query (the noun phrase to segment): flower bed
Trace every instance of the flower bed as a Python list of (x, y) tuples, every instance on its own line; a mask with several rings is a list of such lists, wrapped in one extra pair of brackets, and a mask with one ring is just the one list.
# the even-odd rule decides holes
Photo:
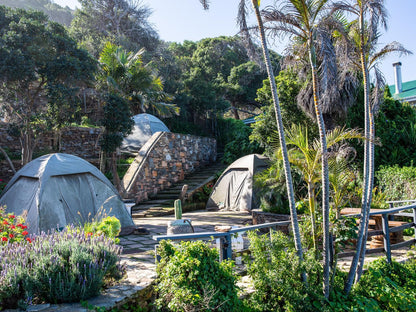
[(119, 263), (120, 247), (116, 245), (114, 239), (108, 238), (103, 235), (88, 235), (83, 230), (69, 227), (63, 231), (28, 237), (30, 239), (17, 241), (0, 246), (0, 307), (9, 308), (23, 307), (31, 303), (50, 302), (48, 303), (78, 302), (97, 295), (108, 280), (121, 277), (122, 268)]

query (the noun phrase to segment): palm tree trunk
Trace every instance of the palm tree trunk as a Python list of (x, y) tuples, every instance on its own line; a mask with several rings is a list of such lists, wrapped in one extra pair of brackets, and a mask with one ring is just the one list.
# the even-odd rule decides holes
[(362, 253), (365, 248), (368, 229), (369, 214), (370, 206), (368, 202), (368, 198), (370, 169), (369, 163), (370, 153), (370, 132), (369, 127), (370, 121), (369, 117), (370, 113), (369, 84), (367, 63), (366, 61), (364, 47), (365, 42), (364, 37), (364, 30), (365, 32), (363, 14), (361, 14), (359, 19), (360, 25), (360, 52), (362, 71), (363, 75), (364, 93), (365, 119), (365, 142), (364, 157), (363, 180), (362, 209), (360, 219), (360, 223), (357, 240), (356, 252), (352, 260), (350, 268), (344, 289), (347, 294), (351, 291), (353, 283), (356, 278), (357, 269), (359, 261), (363, 263), (365, 255), (365, 249), (363, 255)]
[[(303, 251), (301, 241), (294, 196), (293, 185), (288, 154), (287, 151), (285, 139), (282, 119), (275, 79), (272, 68), (269, 54), (267, 46), (263, 24), (260, 14), (258, 0), (252, 0), (253, 7), (254, 7), (260, 33), (264, 59), (265, 59), (266, 67), (271, 88), (273, 101), (276, 115), (276, 119), (279, 136), (279, 140), (281, 148), (285, 174), (287, 191), (288, 194), (292, 228), (297, 254), (299, 258), (299, 262), (303, 262)], [(304, 272), (301, 277), (306, 284), (306, 274)]]
[(313, 246), (315, 250), (315, 257), (317, 254), (317, 249), (318, 251), (316, 239), (317, 241), (316, 232), (316, 226), (315, 207), (315, 194), (312, 182), (310, 180), (308, 183), (308, 194), (309, 206), (311, 218), (312, 235), (313, 241)]
[(319, 103), (319, 95), (315, 53), (312, 38), (309, 39), (309, 55), (312, 73), (313, 91), (314, 106), (319, 130), (321, 149), (322, 180), (322, 202), (323, 224), (323, 261), (324, 265), (323, 272), (323, 283), (324, 295), (327, 299), (329, 296), (330, 270), (330, 246), (329, 241), (330, 237), (329, 216), (329, 176), (327, 152), (327, 144), (326, 139), (325, 126)]
[[(372, 192), (374, 181), (374, 172), (375, 168), (374, 163), (375, 159), (374, 158), (374, 144), (375, 134), (374, 117), (372, 109), (369, 104), (369, 137), (370, 135), (369, 142), (369, 152), (368, 175), (368, 182), (366, 203), (367, 207), (366, 222), (364, 234), (364, 242), (367, 242), (368, 233), (369, 213), (371, 208), (372, 196)], [(363, 270), (365, 258), (366, 250), (366, 245), (367, 244), (363, 243), (361, 248), (359, 264), (357, 272), (355, 281), (356, 283), (360, 280)]]

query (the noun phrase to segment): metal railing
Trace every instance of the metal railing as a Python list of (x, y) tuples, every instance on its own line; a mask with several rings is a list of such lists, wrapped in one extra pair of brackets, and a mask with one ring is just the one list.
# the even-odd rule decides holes
[[(386, 254), (387, 261), (391, 264), (391, 250), (399, 249), (416, 243), (416, 200), (409, 200), (407, 201), (393, 201), (387, 202), (391, 208), (380, 211), (374, 212), (370, 212), (370, 217), (376, 215), (382, 215), (382, 230), (374, 230), (368, 233), (368, 237), (379, 235), (383, 235), (383, 247), (377, 248), (366, 249), (366, 254), (369, 254), (383, 252)], [(390, 237), (390, 233), (399, 232), (412, 227), (415, 229), (415, 234), (414, 238), (407, 241), (400, 242), (395, 244), (391, 244)], [(413, 222), (411, 222), (398, 226), (393, 227), (389, 227), (389, 217), (394, 215), (398, 216), (411, 217), (413, 218)], [(412, 204), (405, 206), (394, 207), (394, 204), (403, 203), (407, 202), (414, 202)], [(356, 252), (346, 252), (344, 253), (340, 253), (339, 256), (340, 257), (350, 256)], [(344, 217), (360, 216), (356, 214), (351, 214), (349, 215), (344, 215)], [(407, 210), (412, 210), (412, 212), (410, 213), (401, 212)]]
[[(173, 241), (182, 240), (219, 239), (220, 243), (219, 249), (220, 253), (219, 258), (220, 261), (232, 258), (232, 237), (239, 233), (243, 233), (248, 231), (266, 228), (274, 229), (275, 230), (279, 227), (284, 226), (288, 226), (292, 221), (282, 221), (278, 222), (266, 223), (263, 224), (230, 229), (229, 231), (225, 232), (205, 232), (185, 234), (165, 235), (156, 235), (152, 238), (158, 242), (162, 240), (171, 240)], [(156, 261), (160, 260), (157, 256), (157, 244), (155, 247), (156, 257)]]
[[(414, 201), (396, 201), (391, 203), (414, 202), (413, 204), (405, 206), (393, 207), (382, 211), (370, 212), (370, 217), (374, 215), (382, 215), (382, 230), (373, 230), (368, 233), (368, 237), (379, 235), (383, 235), (383, 247), (366, 249), (366, 254), (370, 254), (382, 252), (386, 254), (387, 261), (391, 264), (391, 250), (399, 249), (416, 243), (416, 200)], [(166, 235), (156, 235), (152, 238), (158, 242), (162, 240), (170, 240), (175, 241), (179, 240), (220, 239), (220, 261), (227, 259), (231, 259), (232, 255), (232, 237), (238, 233), (242, 233), (253, 230), (265, 228), (276, 229), (281, 226), (288, 226), (292, 221), (283, 221), (279, 222), (275, 222), (232, 229), (226, 232), (206, 232), (186, 234)], [(415, 229), (415, 237), (412, 239), (394, 244), (391, 244), (390, 239), (390, 233), (399, 232), (412, 227)], [(413, 217), (413, 221), (402, 225), (389, 228), (389, 216), (395, 216)], [(338, 255), (340, 257), (345, 257), (353, 255), (355, 251), (353, 252), (343, 252)], [(360, 216), (356, 214), (351, 214), (349, 215), (345, 215), (342, 217)], [(412, 209), (412, 213), (403, 213), (402, 211)], [(157, 250), (157, 244), (154, 249)]]

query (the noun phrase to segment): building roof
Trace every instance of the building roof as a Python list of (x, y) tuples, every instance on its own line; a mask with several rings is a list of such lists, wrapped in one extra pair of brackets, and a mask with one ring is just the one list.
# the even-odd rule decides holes
[(412, 80), (414, 81), (410, 81), (402, 83), (402, 92), (398, 94), (395, 94), (395, 85), (391, 85), (389, 86), (390, 92), (395, 99), (402, 100), (407, 100), (414, 99), (416, 96), (416, 80)]

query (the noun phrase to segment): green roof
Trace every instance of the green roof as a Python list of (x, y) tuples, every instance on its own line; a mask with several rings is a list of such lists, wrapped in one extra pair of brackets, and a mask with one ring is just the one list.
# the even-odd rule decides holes
[(405, 100), (408, 98), (412, 97), (416, 97), (416, 80), (412, 80), (414, 81), (410, 81), (402, 83), (402, 92), (398, 94), (395, 94), (395, 85), (391, 85), (389, 86), (390, 92), (393, 96), (393, 97), (397, 99), (401, 99)]

